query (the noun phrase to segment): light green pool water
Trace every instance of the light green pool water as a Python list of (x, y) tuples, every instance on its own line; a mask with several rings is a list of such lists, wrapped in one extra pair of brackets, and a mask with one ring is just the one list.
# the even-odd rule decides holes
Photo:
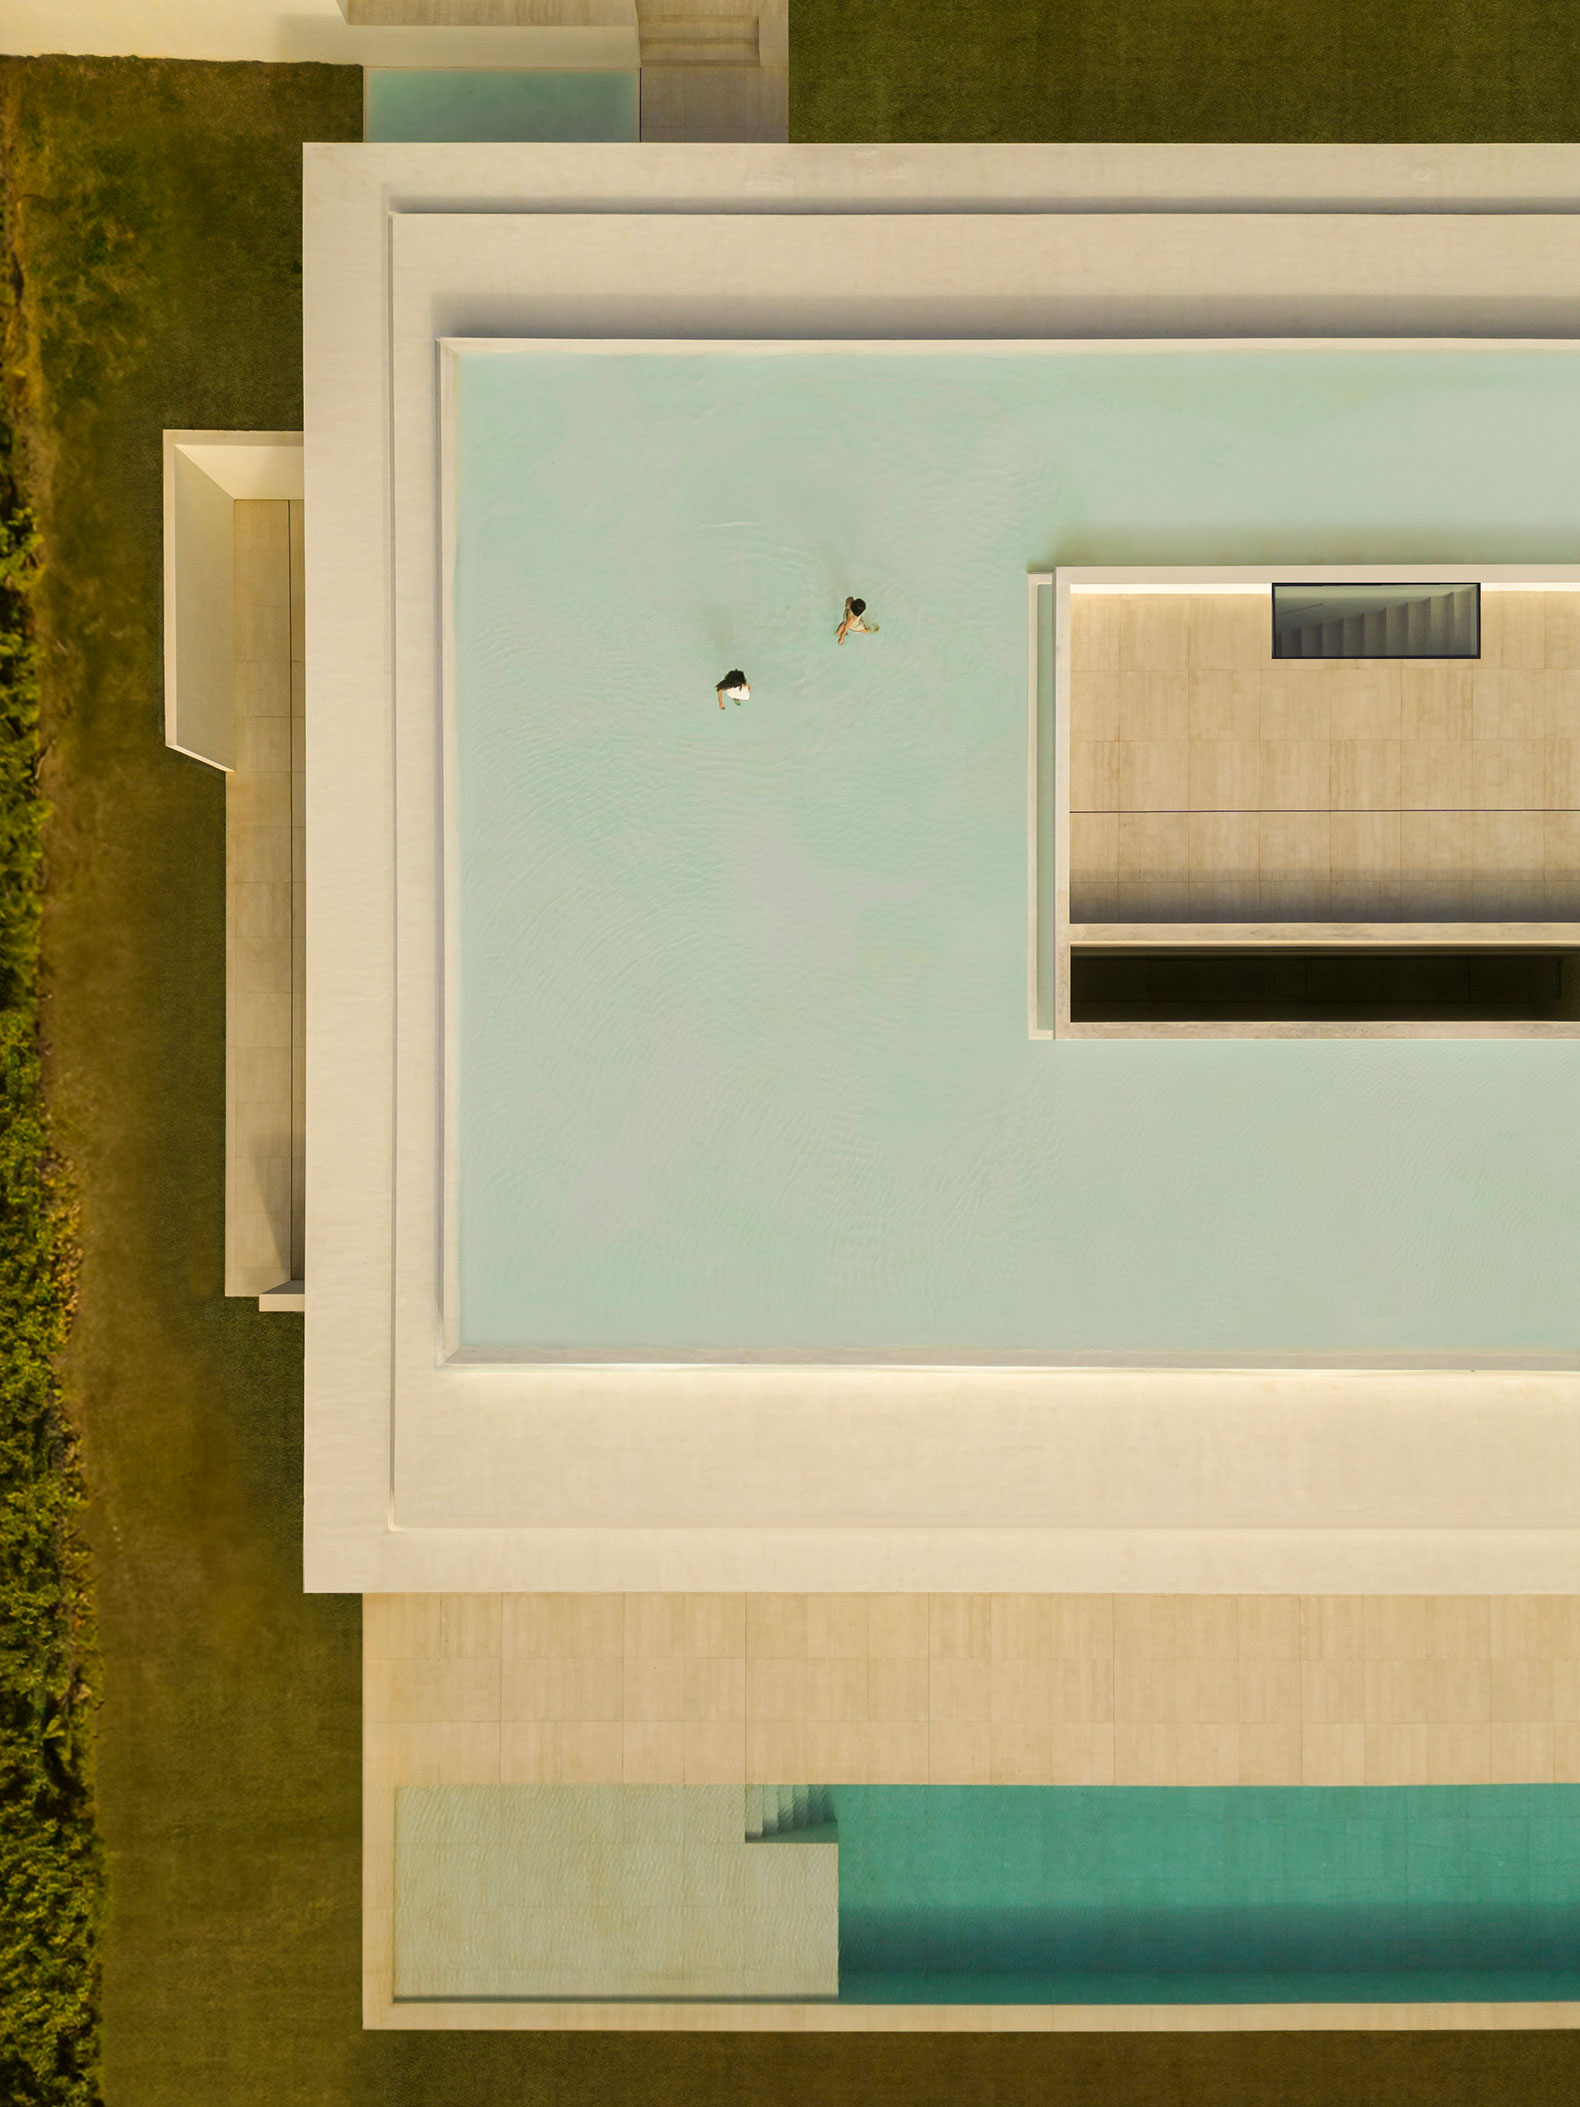
[[(1573, 561), (1580, 544), (1580, 360), (1570, 353), (586, 354), (466, 355), (458, 385), (456, 620), (461, 894), (460, 1139), (461, 1337), (471, 1349), (1040, 1352), (1563, 1352), (1575, 1347), (1580, 1048), (1556, 1042), (1048, 1043), (1026, 1038), (1026, 572), (1062, 563)], [(865, 595), (881, 634), (833, 644), (844, 594)], [(735, 665), (750, 675), (750, 703), (718, 711), (713, 684)]]
[(366, 80), (365, 136), (368, 141), (399, 142), (630, 142), (639, 138), (639, 74), (630, 72), (427, 69), (369, 69)]
[(1136, 1788), (837, 1786), (830, 1791), (839, 1842), (840, 1997), (849, 2002), (1197, 2003), (1568, 2000), (1580, 1993), (1580, 1788), (1560, 1786), (1399, 1788)]

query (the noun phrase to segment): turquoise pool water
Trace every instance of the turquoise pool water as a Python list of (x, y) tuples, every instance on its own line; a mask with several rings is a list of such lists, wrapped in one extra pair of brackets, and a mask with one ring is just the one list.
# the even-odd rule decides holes
[(369, 69), (366, 80), (365, 139), (385, 142), (636, 141), (639, 136), (639, 75), (635, 72), (604, 72), (423, 69)]
[[(1580, 360), (1570, 353), (584, 354), (464, 356), (456, 438), (461, 971), (459, 1228), (462, 1342), (474, 1349), (1162, 1352), (1568, 1351), (1575, 1347), (1580, 1046), (1500, 1042), (1051, 1044), (1026, 1038), (1026, 571), (1077, 562), (1573, 560), (1580, 545)], [(864, 594), (881, 634), (833, 645), (845, 593)], [(734, 665), (749, 672), (751, 702), (719, 712), (713, 684)]]
[(839, 1835), (840, 2000), (864, 2003), (1210, 2003), (1570, 2000), (1580, 1997), (1580, 1787), (1093, 1789), (1048, 1787), (845, 1786), (829, 1788)]

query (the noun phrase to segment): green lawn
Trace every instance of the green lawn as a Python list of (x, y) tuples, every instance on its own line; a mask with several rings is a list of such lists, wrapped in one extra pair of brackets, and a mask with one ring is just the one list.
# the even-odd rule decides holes
[[(163, 749), (160, 677), (160, 429), (166, 426), (292, 427), (300, 421), (299, 141), (357, 135), (361, 81), (348, 71), (51, 61), (0, 65), (0, 142), (12, 240), (4, 296), (20, 303), (10, 377), (24, 395), (30, 489), (42, 517), (47, 572), (38, 609), (47, 738), (46, 1028), (50, 1103), (81, 1194), (82, 1302), (67, 1375), (85, 1439), (104, 1675), (98, 1781), (111, 1888), (105, 1983), (105, 2091), (115, 2107), (538, 2107), (948, 2107), (1045, 2101), (1063, 2107), (1431, 2107), (1580, 2097), (1580, 2036), (854, 2037), (363, 2035), (359, 2025), (358, 1605), (300, 1593), (301, 1324), (222, 1298), (223, 838), (220, 778)], [(838, 81), (830, 50), (828, 0), (794, 0), (802, 79)], [(876, 108), (908, 108), (903, 69), (873, 76), (884, 47), (852, 31)]]
[(790, 137), (798, 141), (1523, 141), (1580, 137), (1580, 8), (1571, 0), (1119, 0), (792, 0), (790, 12)]

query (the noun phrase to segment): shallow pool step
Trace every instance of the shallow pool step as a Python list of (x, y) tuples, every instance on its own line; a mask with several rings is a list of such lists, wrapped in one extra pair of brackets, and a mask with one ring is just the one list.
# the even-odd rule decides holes
[(768, 1840), (826, 1827), (834, 1820), (830, 1788), (810, 1785), (748, 1785), (745, 1789), (745, 1833), (748, 1840)]

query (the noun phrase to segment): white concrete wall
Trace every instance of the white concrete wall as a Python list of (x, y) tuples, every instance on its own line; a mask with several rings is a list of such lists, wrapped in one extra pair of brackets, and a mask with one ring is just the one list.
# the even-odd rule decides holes
[(233, 506), (237, 499), (301, 499), (303, 491), (302, 443), (300, 434), (259, 433), (167, 432), (164, 436), (164, 672), (166, 744), (191, 757), (226, 770), (235, 766), (232, 617), (234, 578)]
[(628, 70), (639, 63), (634, 0), (533, 0), (528, 27), (445, 26), (443, 8), (434, 7), (431, 26), (351, 26), (338, 0), (0, 0), (0, 53), (12, 55), (129, 55), (196, 60), (333, 63), (364, 66), (509, 67)]

